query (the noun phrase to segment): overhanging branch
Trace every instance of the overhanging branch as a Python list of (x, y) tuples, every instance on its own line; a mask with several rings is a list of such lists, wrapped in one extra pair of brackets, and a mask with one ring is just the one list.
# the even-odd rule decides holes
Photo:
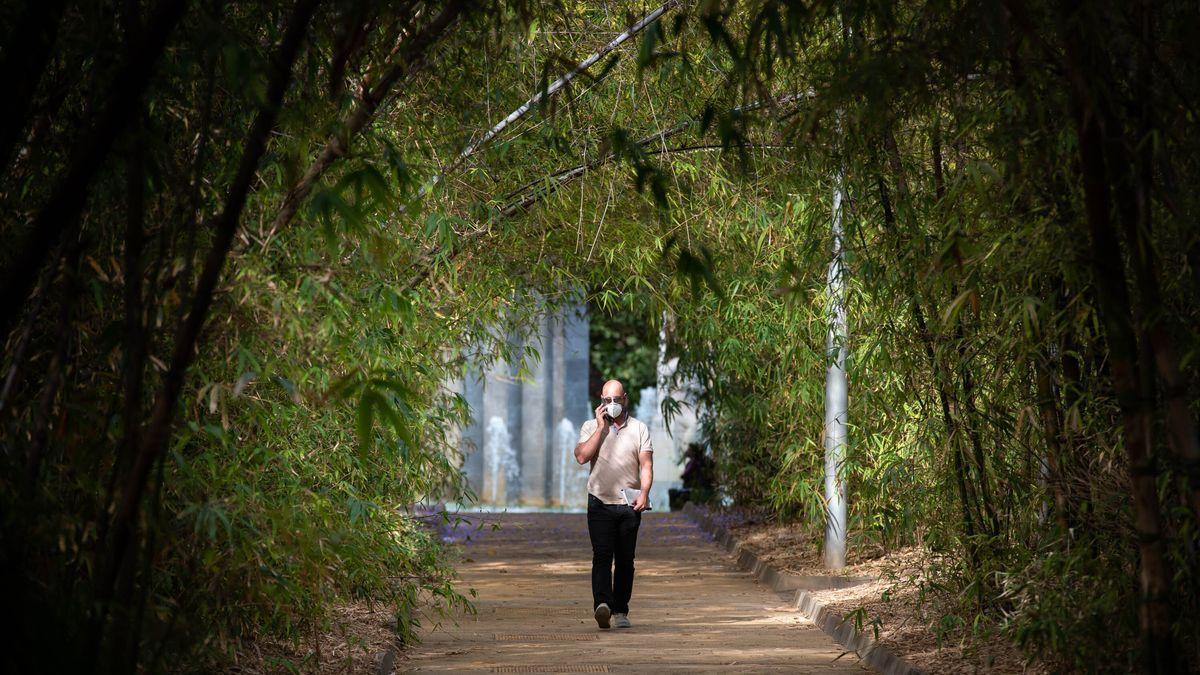
[[(565, 185), (616, 158), (616, 152), (608, 152), (586, 163), (554, 172), (547, 177), (527, 184), (508, 194), (509, 203), (496, 214), (495, 221), (503, 220), (514, 217), (524, 212)], [(438, 243), (421, 255), (409, 268), (420, 267), (404, 284), (402, 291), (413, 290), (428, 277), (432, 270), (435, 258), (445, 250)], [(643, 137), (634, 142), (633, 146), (643, 148), (675, 136), (696, 125), (699, 120), (693, 119), (675, 126)], [(768, 101), (761, 101), (730, 109), (729, 113), (739, 113), (764, 108), (794, 103), (810, 96), (810, 92), (789, 95)], [(661, 154), (722, 148), (722, 145), (697, 145), (651, 150), (646, 154)], [(462, 236), (459, 243), (468, 243), (484, 236), (491, 229), (485, 229)], [(454, 260), (462, 249), (458, 247), (448, 253), (447, 260)], [(787, 145), (762, 144), (748, 147), (792, 147)], [(549, 184), (537, 186), (548, 178), (552, 180)], [(528, 191), (523, 197), (514, 197)]]

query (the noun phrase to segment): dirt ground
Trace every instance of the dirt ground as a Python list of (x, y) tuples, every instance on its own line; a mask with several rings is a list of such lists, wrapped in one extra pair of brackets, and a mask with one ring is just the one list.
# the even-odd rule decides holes
[(834, 641), (786, 605), (791, 594), (777, 594), (760, 585), (743, 572), (683, 514), (647, 512), (643, 517), (637, 545), (635, 582), (629, 610), (633, 628), (601, 630), (591, 616), (590, 574), (591, 556), (585, 514), (541, 513), (490, 514), (478, 517), (500, 524), (499, 530), (460, 528), (459, 536), (464, 537), (459, 592), (477, 591), (477, 613), (435, 626), (435, 617), (423, 618), (423, 643), (397, 659), (396, 672), (466, 671), (485, 672), (865, 672), (853, 654), (846, 655)]
[[(394, 609), (382, 603), (349, 603), (333, 608), (332, 626), (329, 630), (315, 634), (297, 644), (265, 640), (252, 643), (223, 671), (232, 675), (274, 675), (280, 673), (297, 672), (318, 675), (374, 675), (378, 670), (379, 656), (396, 644)], [(194, 672), (191, 668), (179, 672)]]
[(940, 644), (934, 627), (951, 608), (935, 593), (922, 596), (920, 586), (928, 577), (929, 566), (937, 562), (929, 552), (918, 547), (909, 547), (885, 552), (881, 547), (866, 545), (850, 546), (847, 567), (834, 573), (823, 568), (819, 544), (797, 527), (761, 521), (753, 514), (735, 511), (715, 514), (717, 520), (764, 561), (782, 571), (799, 575), (860, 577), (871, 581), (845, 588), (810, 592), (818, 601), (855, 621), (861, 629), (875, 634), (880, 642), (906, 661), (930, 673), (1040, 673), (1046, 670), (1038, 664), (1026, 664), (1024, 655), (1001, 635), (972, 635), (969, 630), (953, 630), (944, 635)]

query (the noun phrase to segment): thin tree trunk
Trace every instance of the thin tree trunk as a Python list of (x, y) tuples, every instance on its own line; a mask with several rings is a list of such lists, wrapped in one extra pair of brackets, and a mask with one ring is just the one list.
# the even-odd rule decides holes
[[(976, 570), (980, 568), (979, 554), (974, 540), (977, 531), (972, 505), (974, 500), (969, 489), (962, 454), (958, 444), (960, 436), (957, 421), (951, 409), (950, 398), (941, 376), (932, 335), (929, 331), (924, 312), (915, 292), (910, 300), (910, 310), (923, 350), (929, 362), (944, 424), (948, 431), (956, 485), (959, 493), (963, 531), (967, 539), (966, 547), (972, 569)], [(884, 226), (894, 235), (897, 231), (897, 222), (887, 187), (881, 174), (876, 174), (876, 181), (884, 214)], [(898, 168), (898, 148), (892, 169)], [(897, 177), (898, 183), (904, 185), (903, 178)], [(894, 138), (889, 145), (895, 149)]]
[(1171, 575), (1164, 549), (1156, 481), (1158, 473), (1153, 456), (1153, 413), (1150, 402), (1143, 398), (1137, 339), (1131, 321), (1131, 309), (1119, 243), (1111, 221), (1112, 203), (1099, 112), (1093, 102), (1089, 62), (1084, 53), (1088, 46), (1079, 28), (1078, 5), (1067, 9), (1065, 37), (1066, 69), (1077, 136), (1087, 222), (1090, 238), (1092, 275), (1108, 345), (1111, 374), (1122, 417), (1123, 441), (1128, 462), (1140, 561), (1140, 590), (1139, 619), (1145, 668), (1153, 672), (1174, 672), (1177, 651), (1172, 634), (1168, 599)]
[(1169, 309), (1163, 299), (1158, 274), (1160, 263), (1152, 238), (1153, 224), (1152, 197), (1155, 185), (1154, 164), (1154, 134), (1156, 130), (1152, 109), (1153, 57), (1148, 53), (1153, 43), (1153, 12), (1148, 3), (1143, 0), (1136, 4), (1142, 36), (1135, 77), (1137, 91), (1135, 152), (1129, 152), (1119, 119), (1107, 105), (1100, 105), (1108, 137), (1114, 140), (1115, 150), (1120, 153), (1114, 168), (1119, 179), (1113, 182), (1121, 194), (1117, 199), (1145, 321), (1139, 323), (1145, 332), (1154, 368), (1162, 380), (1168, 445), (1176, 457), (1184, 472), (1182, 493), (1196, 523), (1200, 523), (1200, 432), (1190, 406), (1188, 387), (1167, 321)]
[[(127, 205), (124, 259), (125, 344), (123, 430), (122, 446), (116, 461), (117, 467), (123, 467), (136, 451), (140, 428), (145, 352), (145, 338), (143, 324), (143, 300), (142, 296), (145, 188), (143, 144), (140, 138), (141, 123), (134, 127), (127, 174)], [(119, 468), (113, 470), (119, 475)]]
[[(974, 385), (966, 358), (964, 323), (961, 310), (955, 315), (954, 332), (956, 351), (959, 361), (957, 369), (962, 393), (962, 403), (954, 408), (963, 411), (959, 420), (972, 449), (972, 464), (978, 484), (974, 489), (986, 518), (991, 536), (999, 536), (999, 520), (992, 502), (990, 484), (979, 426), (978, 414), (974, 400)], [(945, 193), (941, 144), (940, 121), (935, 121), (931, 142), (934, 190), (937, 202), (940, 206), (944, 201)], [(956, 299), (959, 295), (959, 286), (952, 281), (950, 287), (950, 297)]]
[(291, 82), (293, 66), (320, 0), (299, 0), (288, 21), (284, 36), (271, 62), (266, 98), (248, 133), (237, 173), (231, 184), (223, 209), (213, 225), (214, 240), (192, 297), (190, 312), (177, 328), (172, 359), (157, 397), (140, 446), (121, 491), (113, 521), (106, 560), (102, 561), (96, 592), (100, 607), (98, 628), (102, 626), (117, 575), (126, 562), (126, 551), (134, 533), (150, 469), (167, 444), (176, 407), (183, 388), (186, 373), (194, 358), (200, 333), (206, 319), (245, 205), (285, 94)]
[[(184, 232), (186, 252), (182, 272), (172, 273), (171, 285), (186, 288), (192, 286), (192, 273), (195, 256), (195, 238), (198, 228), (198, 219), (202, 202), (202, 178), (212, 134), (212, 116), (214, 105), (216, 58), (210, 56), (205, 63), (205, 88), (204, 103), (197, 128), (197, 147), (189, 172), (191, 180), (187, 187), (187, 197), (183, 225), (179, 228)], [(97, 535), (95, 541), (96, 559), (102, 558), (108, 540), (108, 533), (111, 520), (109, 516), (115, 508), (114, 500), (122, 466), (130, 462), (137, 451), (140, 438), (134, 446), (129, 447), (126, 456), (118, 455), (110, 472), (105, 494), (97, 517)], [(168, 260), (173, 260), (177, 233), (172, 231), (169, 253), (160, 257), (155, 272), (149, 276), (152, 285), (147, 291), (157, 294), (162, 291), (165, 284), (158, 277), (158, 270)], [(143, 323), (142, 366), (143, 381), (139, 402), (144, 395), (145, 355), (153, 352), (152, 340), (155, 332), (147, 332)], [(190, 298), (183, 294), (175, 321), (180, 323), (185, 316)], [(143, 300), (141, 304), (154, 306), (158, 299)]]
[[(131, 129), (130, 148), (127, 171), (127, 206), (124, 257), (125, 344), (123, 418), (122, 443), (113, 463), (110, 485), (116, 484), (136, 451), (140, 433), (145, 347), (142, 288), (144, 235), (145, 185), (142, 133), (145, 122), (138, 121)], [(118, 577), (114, 604), (117, 608), (111, 630), (110, 647), (111, 669), (114, 673), (133, 672), (133, 663), (126, 667), (133, 616), (130, 602), (136, 578), (135, 565), (124, 565)], [(127, 547), (127, 555), (137, 554), (137, 539), (130, 538)], [(126, 21), (128, 33), (132, 31), (134, 23), (131, 17)]]
[[(916, 280), (913, 279), (914, 293), (910, 308), (930, 364), (932, 377), (937, 391), (945, 425), (950, 434), (949, 441), (963, 513), (964, 532), (968, 539), (968, 551), (973, 569), (980, 569), (979, 551), (973, 537), (980, 530), (976, 523), (977, 519), (978, 503), (972, 486), (967, 477), (965, 454), (960, 447), (963, 437), (962, 422), (949, 385), (942, 374), (932, 335), (916, 293)], [(884, 133), (883, 141), (889, 164), (897, 182), (897, 191), (902, 202), (900, 206), (913, 218), (910, 192), (898, 146), (890, 129)], [(897, 219), (890, 205), (886, 185), (879, 175), (877, 179), (885, 212), (885, 223), (895, 232)]]
[(115, 140), (127, 126), (148, 87), (156, 65), (165, 48), (170, 33), (183, 16), (188, 0), (165, 0), (156, 10), (144, 33), (144, 37), (130, 52), (123, 67), (119, 69), (104, 109), (97, 116), (97, 121), (73, 157), (69, 168), (54, 188), (46, 204), (31, 223), (26, 239), (18, 247), (19, 252), (9, 269), (5, 270), (3, 283), (0, 287), (0, 340), (7, 338), (28, 297), (30, 291), (55, 244), (63, 239), (63, 234), (75, 229), (86, 203), (92, 182), (102, 166)]
[[(1063, 281), (1057, 274), (1050, 283), (1046, 304), (1049, 309), (1047, 318), (1039, 332), (1043, 343), (1033, 367), (1036, 390), (1036, 403), (1042, 423), (1042, 433), (1045, 446), (1044, 470), (1054, 506), (1054, 518), (1065, 541), (1071, 537), (1072, 507), (1064, 467), (1070, 445), (1067, 441), (1061, 402), (1062, 386), (1056, 386), (1055, 373), (1060, 370), (1058, 363), (1067, 358), (1053, 341), (1053, 331), (1047, 331), (1045, 325), (1058, 321), (1059, 301), (1062, 294)], [(1018, 139), (1025, 137), (1038, 126), (1034, 116), (1036, 108), (1021, 56), (1019, 34), (1013, 25), (1006, 28), (1010, 87), (1019, 93), (1025, 105), (1024, 113), (1020, 121), (1012, 124), (1009, 130), (1008, 154), (1009, 178), (1020, 217), (1027, 219), (1035, 217), (1026, 187), (1017, 183), (1024, 178), (1025, 164)], [(1070, 224), (1060, 209), (1056, 209), (1065, 226)], [(1044, 153), (1040, 146), (1034, 152), (1040, 160)], [(1058, 194), (1069, 195), (1071, 191), (1064, 186)], [(1039, 166), (1046, 167), (1049, 163), (1041, 160)]]
[(1062, 435), (1062, 419), (1051, 375), (1054, 369), (1054, 360), (1043, 350), (1035, 367), (1035, 378), (1038, 398), (1037, 403), (1042, 423), (1046, 449), (1047, 482), (1053, 499), (1055, 520), (1063, 536), (1068, 538), (1070, 531), (1070, 501), (1067, 495), (1061, 464), (1061, 460), (1065, 453)]
[(979, 483), (978, 491), (982, 507), (990, 525), (990, 535), (1000, 536), (999, 518), (992, 502), (992, 492), (985, 453), (979, 428), (980, 422), (978, 410), (975, 404), (975, 390), (973, 378), (966, 360), (963, 331), (960, 316), (956, 336), (958, 341), (959, 373), (964, 399), (963, 404), (966, 411), (966, 418), (970, 421), (968, 425), (968, 436), (973, 452), (973, 457)]

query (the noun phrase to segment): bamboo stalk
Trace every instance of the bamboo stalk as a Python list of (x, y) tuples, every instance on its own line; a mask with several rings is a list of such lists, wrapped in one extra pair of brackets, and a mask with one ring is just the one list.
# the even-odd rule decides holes
[(93, 644), (98, 645), (97, 641), (107, 612), (115, 580), (126, 563), (126, 553), (134, 533), (150, 469), (157, 458), (165, 449), (186, 373), (195, 356), (197, 340), (207, 318), (218, 283), (261, 159), (264, 154), (284, 96), (291, 82), (293, 67), (320, 0), (299, 0), (289, 18), (283, 38), (271, 62), (266, 98), (247, 134), (238, 170), (227, 194), (222, 212), (213, 224), (214, 239), (192, 297), (190, 312), (177, 328), (172, 359), (159, 391), (140, 446), (120, 494), (117, 510), (113, 517), (106, 557), (102, 562), (96, 588), (99, 611), (93, 626)]
[(0, 339), (6, 338), (27, 300), (30, 291), (52, 248), (63, 239), (64, 234), (76, 228), (92, 184), (117, 137), (127, 126), (149, 83), (172, 30), (181, 19), (187, 6), (187, 0), (165, 0), (155, 11), (140, 41), (131, 49), (115, 80), (106, 106), (97, 114), (95, 124), (72, 158), (70, 165), (53, 190), (46, 204), (30, 224), (29, 234), (19, 247), (21, 253), (15, 257), (0, 287)]

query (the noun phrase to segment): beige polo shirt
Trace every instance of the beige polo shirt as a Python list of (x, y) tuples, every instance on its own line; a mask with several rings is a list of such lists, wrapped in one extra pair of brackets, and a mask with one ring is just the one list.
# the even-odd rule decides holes
[[(622, 427), (610, 425), (608, 433), (601, 445), (597, 457), (592, 461), (587, 486), (588, 493), (595, 496), (607, 504), (624, 504), (619, 490), (624, 487), (641, 489), (639, 460), (640, 452), (653, 452), (649, 429), (644, 423), (630, 416)], [(591, 419), (582, 424), (578, 443), (586, 442), (596, 430), (596, 419)]]

